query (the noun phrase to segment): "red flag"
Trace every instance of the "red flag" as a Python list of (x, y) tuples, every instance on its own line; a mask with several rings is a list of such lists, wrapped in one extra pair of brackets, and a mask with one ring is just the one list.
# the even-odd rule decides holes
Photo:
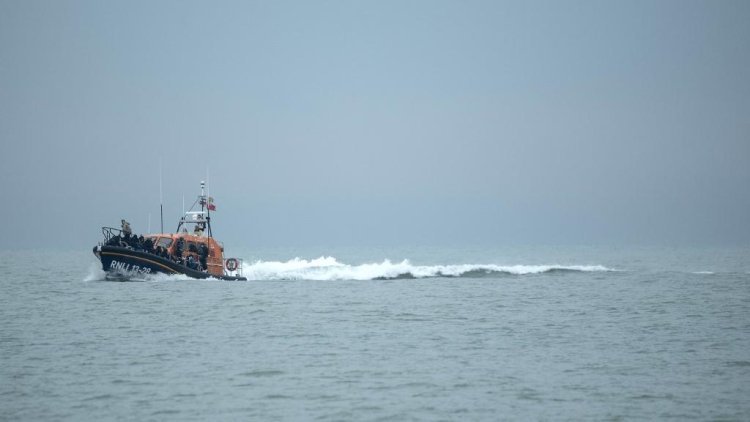
[(204, 205), (206, 206), (208, 210), (213, 211), (217, 210), (216, 209), (215, 205), (213, 203), (213, 197), (208, 197), (207, 200), (203, 198), (201, 198), (201, 202), (200, 203), (203, 207)]

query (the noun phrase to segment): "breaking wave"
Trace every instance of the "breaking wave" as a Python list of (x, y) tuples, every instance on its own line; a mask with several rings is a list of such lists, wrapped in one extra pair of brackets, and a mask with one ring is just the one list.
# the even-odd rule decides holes
[(455, 277), (476, 278), (503, 275), (523, 275), (562, 272), (603, 272), (615, 270), (599, 265), (520, 265), (504, 266), (492, 264), (423, 265), (413, 265), (407, 260), (395, 263), (388, 260), (378, 263), (369, 263), (357, 265), (350, 265), (338, 262), (334, 257), (322, 257), (309, 260), (295, 258), (285, 262), (277, 261), (259, 261), (243, 264), (243, 275), (250, 280), (362, 280), (407, 279), (445, 277)]

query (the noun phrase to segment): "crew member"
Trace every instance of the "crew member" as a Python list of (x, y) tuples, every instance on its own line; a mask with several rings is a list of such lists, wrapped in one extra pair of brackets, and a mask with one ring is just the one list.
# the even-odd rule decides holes
[(132, 233), (129, 222), (125, 221), (127, 220), (122, 219), (121, 221), (121, 225), (122, 231), (125, 235), (125, 237), (129, 237)]

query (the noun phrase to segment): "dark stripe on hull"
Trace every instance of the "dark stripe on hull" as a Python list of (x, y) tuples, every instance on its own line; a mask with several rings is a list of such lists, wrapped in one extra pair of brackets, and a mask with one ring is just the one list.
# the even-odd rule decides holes
[(126, 248), (113, 246), (101, 246), (101, 248), (95, 248), (95, 253), (101, 261), (103, 270), (110, 276), (115, 279), (126, 279), (131, 277), (138, 278), (158, 273), (165, 274), (183, 274), (195, 279), (205, 279), (211, 277), (224, 280), (247, 280), (243, 277), (223, 276), (212, 275), (204, 272), (194, 270), (162, 257), (142, 251), (138, 251)]

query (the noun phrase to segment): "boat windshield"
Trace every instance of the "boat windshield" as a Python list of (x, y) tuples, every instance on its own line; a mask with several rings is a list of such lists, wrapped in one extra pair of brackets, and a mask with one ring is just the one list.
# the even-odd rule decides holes
[(172, 238), (166, 237), (162, 237), (158, 239), (157, 246), (165, 248), (167, 248), (172, 244), (173, 240)]

